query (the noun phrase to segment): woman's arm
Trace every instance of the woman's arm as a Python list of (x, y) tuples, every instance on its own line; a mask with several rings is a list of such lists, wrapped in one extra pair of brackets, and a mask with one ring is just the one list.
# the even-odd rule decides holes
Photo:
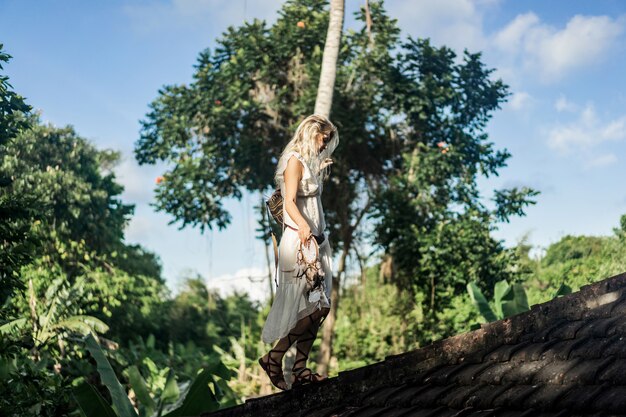
[(289, 215), (296, 223), (298, 227), (298, 234), (301, 242), (305, 244), (311, 234), (311, 228), (298, 209), (296, 203), (298, 186), (303, 174), (303, 166), (295, 156), (292, 156), (288, 161), (287, 166), (284, 172), (285, 192), (284, 201), (285, 199), (285, 209)]

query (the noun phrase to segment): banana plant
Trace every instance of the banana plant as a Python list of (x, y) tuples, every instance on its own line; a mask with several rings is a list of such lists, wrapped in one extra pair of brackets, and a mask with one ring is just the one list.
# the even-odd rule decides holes
[(83, 297), (85, 286), (84, 277), (77, 278), (74, 284), (70, 286), (65, 277), (61, 276), (53, 280), (47, 289), (44, 298), (37, 298), (32, 278), (30, 279), (28, 289), (30, 312), (29, 317), (22, 317), (0, 326), (0, 335), (6, 335), (20, 331), (26, 328), (31, 328), (30, 334), (34, 345), (31, 351), (34, 361), (40, 361), (40, 351), (46, 346), (56, 341), (62, 344), (68, 332), (84, 335), (90, 333), (104, 333), (108, 330), (108, 326), (97, 318), (87, 315), (75, 314), (74, 306), (76, 305), (75, 301)]
[(495, 284), (494, 289), (493, 310), (486, 298), (477, 285), (473, 282), (467, 284), (467, 290), (473, 303), (487, 322), (492, 322), (530, 310), (525, 290), (521, 284), (517, 283), (510, 285), (505, 279)]
[(223, 406), (236, 405), (235, 395), (225, 382), (233, 376), (233, 372), (224, 365), (219, 358), (215, 358), (206, 366), (201, 369), (192, 382), (177, 383), (174, 371), (168, 368), (164, 370), (166, 375), (160, 397), (156, 399), (152, 397), (147, 383), (136, 366), (129, 367), (126, 371), (131, 386), (140, 405), (136, 411), (115, 374), (101, 347), (93, 336), (89, 334), (85, 338), (86, 347), (96, 361), (98, 371), (104, 384), (111, 394), (112, 404), (108, 404), (97, 390), (88, 383), (83, 383), (73, 389), (73, 396), (83, 416), (96, 417), (179, 417), (193, 415), (214, 411)]

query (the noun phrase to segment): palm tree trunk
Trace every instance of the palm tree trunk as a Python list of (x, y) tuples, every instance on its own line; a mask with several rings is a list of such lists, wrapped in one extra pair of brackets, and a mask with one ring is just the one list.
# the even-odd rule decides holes
[[(344, 18), (345, 0), (330, 0), (330, 6), (329, 25), (324, 49), (319, 83), (314, 113), (330, 117), (334, 89), (337, 70), (337, 65)], [(332, 339), (334, 331), (334, 327), (339, 298), (339, 286), (345, 267), (345, 263), (349, 247), (349, 243), (342, 253), (337, 274), (333, 282), (331, 293), (331, 310), (323, 326), (323, 334), (320, 349), (318, 371), (323, 374), (327, 373), (332, 352)]]
[(330, 361), (332, 354), (332, 345), (334, 333), (335, 322), (338, 309), (340, 282), (345, 272), (346, 259), (350, 249), (344, 247), (337, 270), (336, 276), (333, 276), (331, 294), (331, 308), (328, 316), (325, 320), (322, 326), (322, 339), (321, 341), (317, 367), (316, 371), (323, 375), (328, 373)]
[(333, 92), (335, 84), (338, 57), (344, 17), (345, 0), (330, 0), (330, 14), (329, 23), (323, 55), (321, 71), (314, 113), (323, 115), (329, 118), (332, 105)]

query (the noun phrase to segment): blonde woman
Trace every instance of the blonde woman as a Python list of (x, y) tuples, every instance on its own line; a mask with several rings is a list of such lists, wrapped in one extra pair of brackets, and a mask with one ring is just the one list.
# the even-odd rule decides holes
[[(323, 181), (329, 176), (330, 158), (339, 141), (336, 127), (324, 116), (315, 114), (305, 118), (298, 126), (294, 135), (283, 151), (277, 165), (275, 180), (284, 198), (283, 213), (285, 226), (279, 247), (278, 284), (276, 295), (262, 332), (262, 340), (266, 343), (279, 342), (258, 361), (277, 388), (283, 390), (287, 388), (282, 369), (282, 358), (295, 341), (297, 352), (292, 372), (294, 379), (292, 386), (320, 381), (327, 378), (306, 367), (309, 353), (321, 324), (330, 311), (330, 294), (332, 286), (332, 271), (331, 250), (328, 240), (324, 234), (325, 222), (321, 199)], [(315, 239), (319, 246), (319, 256), (324, 274), (323, 288), (313, 303), (307, 295), (307, 284), (305, 276), (298, 278), (294, 272), (297, 253), (300, 243), (307, 245), (308, 239)]]

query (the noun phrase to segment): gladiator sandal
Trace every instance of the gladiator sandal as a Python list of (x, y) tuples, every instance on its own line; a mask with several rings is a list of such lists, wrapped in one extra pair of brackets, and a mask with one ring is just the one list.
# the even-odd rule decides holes
[[(320, 382), (327, 378), (317, 373), (313, 373), (311, 369), (306, 367), (306, 363), (308, 359), (308, 354), (299, 348), (298, 344), (296, 344), (296, 348), (299, 353), (303, 355), (303, 357), (295, 361), (294, 366), (291, 373), (295, 376), (292, 384), (292, 388), (298, 386), (309, 383), (313, 383)], [(317, 334), (312, 332), (311, 328), (308, 328), (308, 334), (312, 336), (299, 341), (302, 342), (315, 340)], [(312, 324), (316, 324), (309, 314), (309, 318)], [(303, 362), (303, 366), (297, 366), (299, 362)]]
[[(284, 378), (284, 375), (282, 371), (282, 359), (280, 362), (272, 357), (272, 352), (285, 353), (297, 339), (301, 334), (295, 334), (289, 333), (287, 336), (289, 344), (285, 350), (271, 349), (268, 353), (268, 359), (265, 361), (263, 361), (263, 357), (259, 358), (258, 362), (261, 367), (267, 374), (272, 384), (276, 387), (282, 390), (286, 390), (287, 384)], [(271, 371), (272, 367), (277, 367), (279, 371)], [(279, 386), (280, 381), (284, 383), (284, 387)], [(293, 342), (291, 339), (292, 335), (294, 338)]]

